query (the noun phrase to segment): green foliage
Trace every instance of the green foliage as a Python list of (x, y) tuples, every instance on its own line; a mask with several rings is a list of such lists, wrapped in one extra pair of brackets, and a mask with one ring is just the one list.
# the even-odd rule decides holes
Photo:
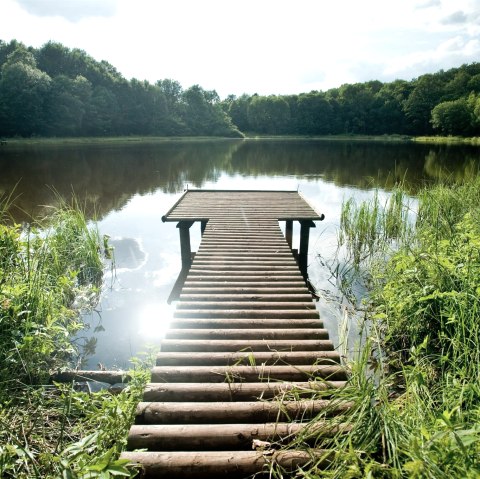
[[(427, 188), (420, 193), (416, 224), (408, 235), (399, 235), (392, 244), (386, 231), (388, 222), (377, 220), (389, 211), (401, 211), (401, 195), (392, 201), (392, 207), (379, 208), (377, 195), (370, 203), (352, 207), (352, 202), (345, 203), (342, 233), (354, 246), (372, 251), (367, 255), (361, 255), (360, 267), (368, 271), (368, 294), (362, 306), (364, 316), (362, 348), (356, 357), (348, 363), (350, 378), (345, 389), (328, 392), (334, 403), (348, 402), (350, 410), (329, 420), (341, 430), (332, 438), (318, 437), (316, 447), (336, 451), (328, 464), (319, 466), (314, 462), (297, 476), (311, 479), (320, 477), (339, 478), (475, 478), (480, 476), (480, 287), (480, 216), (478, 209), (480, 194), (480, 182), (478, 178), (465, 183)], [(376, 226), (377, 231), (358, 243), (359, 228), (372, 232)], [(397, 212), (391, 217), (406, 224), (399, 229), (407, 228), (408, 218)], [(296, 438), (293, 447), (308, 443), (308, 436), (304, 434)], [(368, 220), (356, 219), (363, 214)]]
[(95, 60), (82, 50), (67, 48), (59, 43), (49, 42), (38, 49), (29, 48), (13, 39), (9, 44), (0, 41), (0, 136), (29, 136), (36, 135), (59, 136), (154, 135), (193, 135), (242, 137), (241, 131), (273, 135), (290, 134), (313, 135), (340, 134), (360, 134), (371, 135), (396, 134), (427, 135), (436, 130), (444, 134), (480, 135), (480, 124), (477, 105), (471, 104), (469, 97), (480, 93), (480, 64), (476, 63), (421, 76), (410, 82), (399, 80), (384, 84), (378, 81), (343, 85), (325, 92), (314, 91), (298, 95), (278, 96), (243, 95), (238, 98), (231, 96), (221, 103), (215, 91), (206, 91), (196, 84), (185, 90), (177, 81), (169, 79), (159, 80), (153, 84), (135, 79), (128, 81), (108, 62)]
[(129, 373), (131, 379), (127, 387), (117, 394), (113, 394), (105, 390), (97, 393), (85, 393), (76, 391), (72, 384), (59, 384), (47, 387), (24, 387), (11, 391), (7, 402), (3, 396), (0, 409), (0, 474), (2, 478), (41, 479), (48, 478), (89, 479), (95, 478), (132, 477), (135, 473), (128, 461), (119, 459), (120, 453), (124, 450), (129, 429), (133, 421), (137, 404), (141, 399), (145, 385), (148, 379), (152, 358), (148, 358), (146, 362), (135, 360), (134, 367)]
[(87, 228), (84, 217), (79, 211), (64, 208), (58, 210), (39, 228), (23, 231), (19, 225), (8, 226), (0, 224), (0, 249), (1, 253), (0, 270), (0, 381), (12, 381), (12, 368), (16, 370), (15, 380), (32, 383), (44, 380), (53, 369), (64, 366), (76, 351), (72, 343), (72, 336), (84, 327), (77, 311), (72, 307), (75, 297), (81, 295), (96, 299), (102, 278), (103, 265), (99, 256), (99, 243), (97, 231)]
[[(0, 477), (7, 479), (54, 478), (75, 479), (122, 477), (131, 477), (136, 473), (119, 455), (125, 446), (127, 435), (149, 374), (152, 358), (148, 357), (145, 363), (135, 359), (128, 386), (115, 395), (107, 391), (89, 394), (76, 391), (74, 384), (46, 386), (51, 372), (68, 367), (76, 351), (72, 336), (84, 326), (80, 318), (77, 302), (95, 304), (102, 279), (103, 265), (101, 259), (98, 232), (87, 224), (77, 204), (73, 209), (64, 205), (35, 227), (25, 230), (18, 225), (8, 223), (9, 198), (0, 203), (0, 472)], [(104, 238), (103, 248), (108, 248), (108, 240)]]
[(346, 245), (348, 254), (353, 263), (354, 267), (358, 268), (360, 264), (378, 253), (383, 253), (391, 240), (404, 239), (408, 235), (409, 227), (407, 219), (410, 208), (404, 190), (397, 187), (392, 192), (384, 204), (380, 203), (378, 191), (375, 191), (372, 199), (359, 205), (351, 198), (342, 204), (339, 235), (339, 246)]
[(473, 110), (472, 112), (465, 98), (461, 98), (456, 100), (443, 102), (436, 105), (433, 109), (431, 114), (432, 118), (431, 122), (434, 128), (439, 130), (442, 134), (449, 135), (460, 135), (470, 133), (472, 129), (473, 117)]

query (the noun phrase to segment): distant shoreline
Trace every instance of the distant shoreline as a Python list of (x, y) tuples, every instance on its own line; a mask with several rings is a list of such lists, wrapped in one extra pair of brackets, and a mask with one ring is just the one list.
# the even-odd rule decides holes
[(206, 136), (129, 136), (107, 137), (69, 137), (61, 138), (57, 137), (13, 138), (2, 138), (0, 149), (9, 146), (61, 146), (112, 145), (122, 143), (149, 143), (211, 141), (246, 141), (265, 140), (286, 141), (290, 140), (317, 141), (369, 142), (408, 142), (432, 144), (462, 144), (480, 146), (480, 137), (422, 136), (417, 137), (404, 135), (351, 135), (347, 134), (339, 135), (260, 135), (247, 133), (243, 139), (237, 138)]

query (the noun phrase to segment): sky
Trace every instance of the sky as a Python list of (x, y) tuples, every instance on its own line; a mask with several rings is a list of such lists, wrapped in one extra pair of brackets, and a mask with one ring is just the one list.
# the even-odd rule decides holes
[(59, 42), (70, 48), (80, 48), (97, 60), (107, 60), (127, 79), (155, 81), (168, 78), (178, 81), (185, 88), (197, 84), (207, 90), (216, 90), (222, 99), (231, 94), (285, 95), (334, 88), (343, 84), (376, 80), (386, 82), (398, 79), (411, 80), (423, 74), (480, 61), (480, 0), (184, 0), (0, 0), (0, 39), (7, 41), (14, 39), (37, 48), (49, 41)]

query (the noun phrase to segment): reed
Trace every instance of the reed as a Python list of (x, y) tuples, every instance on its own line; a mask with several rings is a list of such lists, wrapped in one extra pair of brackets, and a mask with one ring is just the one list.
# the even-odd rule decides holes
[[(377, 194), (369, 204), (351, 206), (353, 202), (345, 205), (341, 231), (348, 248), (360, 248), (357, 252), (350, 250), (352, 261), (358, 261), (357, 269), (368, 273), (367, 293), (362, 299), (362, 312), (365, 316), (361, 350), (346, 365), (351, 373), (345, 389), (328, 392), (334, 401), (347, 401), (351, 406), (344, 414), (333, 417), (330, 421), (347, 424), (348, 434), (340, 432), (331, 438), (319, 437), (315, 447), (335, 451), (329, 463), (312, 461), (311, 465), (298, 473), (297, 477), (362, 478), (464, 478), (480, 476), (480, 310), (480, 214), (478, 210), (480, 195), (480, 178), (467, 183), (427, 188), (419, 194), (418, 215), (411, 221), (412, 209), (401, 194), (390, 199), (391, 203), (379, 206)], [(292, 447), (307, 446), (309, 439), (300, 435)], [(363, 273), (357, 276), (362, 282), (366, 277)]]
[(73, 338), (83, 326), (78, 305), (93, 307), (98, 300), (104, 268), (101, 253), (105, 245), (100, 242), (96, 228), (88, 224), (77, 204), (70, 206), (63, 204), (47, 218), (26, 228), (13, 223), (7, 215), (12, 203), (8, 197), (0, 201), (0, 478), (59, 478), (128, 477), (134, 473), (118, 457), (125, 444), (128, 431), (133, 420), (136, 405), (140, 399), (153, 361), (149, 359), (146, 366), (137, 361), (129, 375), (133, 377), (127, 388), (115, 396), (106, 391), (90, 394), (78, 392), (73, 385), (47, 385), (52, 372), (72, 366), (78, 353)]

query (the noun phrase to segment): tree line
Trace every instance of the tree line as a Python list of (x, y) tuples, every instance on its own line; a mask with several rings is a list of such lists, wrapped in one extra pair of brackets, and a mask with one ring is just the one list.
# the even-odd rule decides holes
[(398, 80), (387, 83), (376, 81), (344, 85), (324, 92), (314, 91), (297, 95), (274, 96), (244, 95), (238, 97), (230, 96), (223, 103), (225, 110), (239, 130), (269, 134), (328, 135), (333, 134), (358, 134), (371, 135), (394, 134), (419, 136), (433, 134), (475, 136), (480, 134), (480, 62), (431, 74), (425, 74), (412, 81)]
[(206, 91), (197, 84), (185, 90), (178, 82), (170, 79), (160, 80), (153, 84), (135, 79), (127, 80), (111, 65), (105, 61), (98, 62), (82, 50), (68, 48), (59, 43), (49, 42), (38, 49), (27, 47), (16, 40), (6, 43), (0, 40), (0, 136), (106, 136), (129, 135), (197, 135), (239, 137), (243, 136), (233, 124), (221, 105), (219, 95), (214, 91)]
[(423, 75), (411, 81), (400, 80), (384, 83), (377, 81), (343, 85), (326, 91), (314, 91), (297, 95), (231, 95), (222, 101), (214, 90), (208, 91), (196, 84), (185, 90), (176, 80), (162, 79), (153, 84), (135, 79), (127, 80), (108, 62), (95, 60), (82, 50), (68, 48), (59, 43), (49, 42), (37, 50), (14, 40), (8, 43), (0, 41), (0, 136), (101, 136), (146, 135), (172, 136), (193, 135), (243, 137), (241, 132), (276, 135), (393, 134), (418, 136), (436, 134), (474, 136), (480, 135), (480, 63), (467, 64), (445, 71)]

